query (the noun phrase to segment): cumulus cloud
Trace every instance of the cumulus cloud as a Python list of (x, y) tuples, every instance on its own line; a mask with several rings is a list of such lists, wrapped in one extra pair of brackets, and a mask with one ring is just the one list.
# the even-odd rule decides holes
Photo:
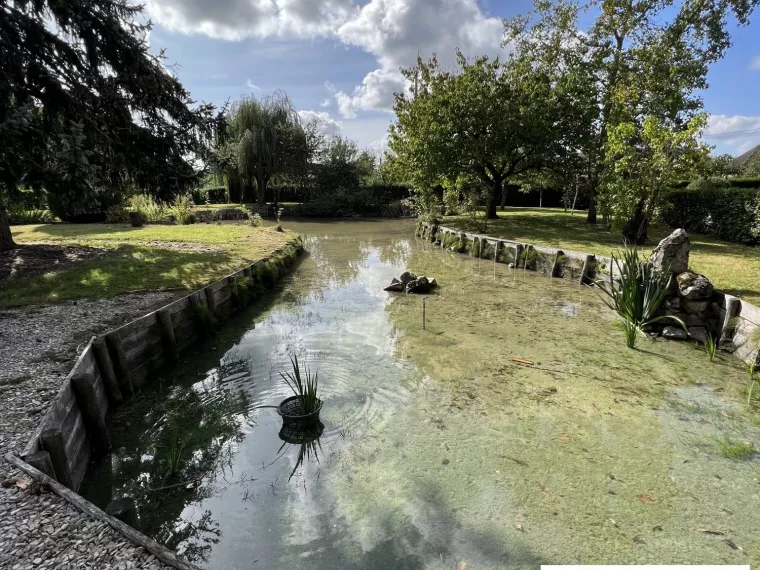
[(435, 52), (443, 66), (454, 64), (456, 47), (471, 56), (500, 54), (503, 29), (501, 19), (484, 15), (476, 0), (371, 0), (364, 2), (357, 0), (146, 0), (148, 14), (157, 22), (171, 29), (187, 33), (201, 33), (213, 37), (233, 40), (251, 36), (332, 37), (347, 45), (359, 48), (375, 56), (379, 67), (367, 74), (361, 84), (348, 93), (336, 90), (328, 81), (326, 86), (333, 96), (343, 117), (350, 118), (365, 110), (390, 111), (393, 103), (393, 92), (404, 89), (404, 82), (398, 68), (414, 65), (418, 54), (427, 59)]
[(151, 18), (167, 28), (185, 33), (198, 33), (221, 39), (236, 40), (252, 36), (258, 37), (279, 36), (308, 37), (329, 35), (358, 10), (351, 0), (146, 0), (146, 10)]
[(734, 154), (740, 154), (748, 150), (760, 142), (760, 116), (750, 116), (717, 114), (710, 116), (707, 127), (702, 135), (708, 143), (729, 149)]
[(333, 119), (329, 114), (330, 113), (310, 110), (304, 110), (297, 112), (303, 124), (307, 124), (313, 121), (317, 122), (319, 130), (323, 133), (329, 136), (334, 136), (340, 134), (342, 127), (342, 123)]
[(413, 0), (372, 0), (361, 8), (358, 16), (344, 23), (336, 32), (343, 43), (359, 47), (376, 56), (381, 68), (369, 73), (351, 95), (339, 91), (335, 95), (341, 115), (347, 118), (356, 116), (357, 110), (369, 110), (390, 111), (393, 103), (393, 93), (403, 90), (405, 84), (398, 68), (414, 65), (418, 55), (427, 58), (435, 52), (442, 66), (451, 66), (455, 61), (455, 49), (459, 48), (466, 55), (497, 55), (502, 53), (501, 42), (504, 30), (500, 18), (489, 18), (482, 13), (475, 0), (428, 0), (424, 2)]
[(758, 55), (753, 58), (750, 63), (749, 68), (752, 70), (760, 70), (760, 55)]

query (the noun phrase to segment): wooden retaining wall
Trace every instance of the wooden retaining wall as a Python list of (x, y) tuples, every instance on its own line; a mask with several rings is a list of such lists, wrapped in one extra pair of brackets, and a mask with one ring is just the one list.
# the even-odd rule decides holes
[[(507, 264), (583, 284), (592, 285), (597, 281), (604, 280), (612, 281), (618, 277), (619, 271), (610, 257), (601, 256), (518, 242), (486, 235), (471, 233), (419, 220), (415, 235), (448, 250)], [(720, 333), (720, 347), (747, 362), (755, 361), (760, 366), (760, 308), (730, 295), (718, 292), (722, 325)]]
[[(176, 360), (181, 352), (209, 334), (209, 319), (226, 319), (246, 306), (245, 297), (252, 298), (257, 292), (273, 286), (304, 250), (299, 238), (265, 258), (161, 308), (98, 337), (93, 337), (79, 356), (46, 414), (20, 456), (39, 469), (48, 462), (39, 462), (40, 452), (49, 456), (53, 473), (45, 473), (76, 492), (83, 479), (92, 454), (108, 444), (105, 420), (109, 409), (122, 403), (151, 379), (154, 372)], [(249, 296), (239, 294), (238, 287), (248, 287)]]

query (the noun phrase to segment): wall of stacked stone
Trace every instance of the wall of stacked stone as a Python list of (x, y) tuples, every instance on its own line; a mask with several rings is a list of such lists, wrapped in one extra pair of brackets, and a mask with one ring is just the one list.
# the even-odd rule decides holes
[[(747, 362), (757, 362), (760, 366), (760, 308), (738, 298), (714, 289), (705, 277), (688, 271), (688, 244), (685, 267), (677, 266), (677, 259), (671, 269), (676, 275), (672, 289), (663, 304), (662, 312), (682, 319), (688, 329), (669, 325), (662, 328), (663, 336), (670, 339), (703, 342), (708, 334), (719, 341), (719, 347)], [(618, 268), (609, 257), (534, 245), (456, 229), (418, 220), (415, 235), (447, 250), (506, 264), (509, 266), (533, 271), (585, 285), (593, 285), (599, 281), (611, 281), (618, 278)], [(679, 230), (672, 235), (677, 240), (686, 237), (685, 231)]]
[(181, 352), (207, 336), (215, 321), (226, 319), (244, 308), (257, 293), (274, 286), (304, 249), (300, 237), (269, 256), (140, 318), (98, 337), (93, 337), (79, 356), (48, 411), (36, 429), (21, 455), (24, 461), (76, 492), (83, 479), (92, 454), (106, 451), (110, 446), (106, 421), (109, 410), (123, 403), (151, 379), (153, 373), (177, 360)]

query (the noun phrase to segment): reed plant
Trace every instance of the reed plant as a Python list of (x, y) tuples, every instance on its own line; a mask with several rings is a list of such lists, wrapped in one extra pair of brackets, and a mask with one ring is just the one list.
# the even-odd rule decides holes
[(293, 372), (280, 373), (280, 375), (288, 386), (299, 400), (301, 407), (302, 414), (307, 415), (316, 412), (320, 404), (318, 396), (318, 372), (313, 374), (306, 368), (303, 376), (297, 356), (294, 355), (291, 359)]
[(675, 316), (656, 315), (666, 295), (670, 284), (671, 272), (667, 269), (661, 272), (655, 270), (651, 263), (641, 258), (636, 246), (624, 248), (621, 258), (612, 255), (612, 261), (617, 270), (619, 277), (608, 282), (600, 280), (596, 282), (601, 299), (611, 309), (616, 312), (623, 322), (627, 348), (634, 348), (639, 337), (644, 335), (645, 327), (666, 319), (673, 320), (685, 328), (684, 322)]
[(704, 341), (704, 348), (708, 355), (710, 363), (714, 361), (715, 353), (716, 353), (717, 343), (716, 339), (711, 335), (713, 334), (708, 333), (706, 338)]
[(748, 393), (747, 402), (749, 406), (751, 403), (754, 387), (757, 380), (756, 379), (757, 368), (756, 361), (753, 360), (752, 362), (746, 364), (746, 370), (748, 377)]

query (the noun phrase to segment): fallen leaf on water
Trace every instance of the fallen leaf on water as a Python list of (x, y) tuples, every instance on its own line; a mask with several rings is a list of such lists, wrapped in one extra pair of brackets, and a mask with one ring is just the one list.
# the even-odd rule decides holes
[(558, 438), (562, 441), (568, 441), (569, 439), (569, 435), (568, 437), (565, 433)]
[(525, 532), (522, 524), (520, 523), (516, 523), (515, 528), (520, 531), (523, 532)]
[(708, 529), (698, 529), (698, 533), (699, 532), (710, 535), (721, 536), (725, 535), (725, 533), (721, 531), (714, 530)]
[(654, 503), (657, 501), (651, 497), (647, 495), (640, 495), (636, 497), (642, 502), (645, 503)]
[(466, 561), (461, 561), (457, 564), (456, 569), (457, 570), (465, 570), (467, 569), (467, 565)]

